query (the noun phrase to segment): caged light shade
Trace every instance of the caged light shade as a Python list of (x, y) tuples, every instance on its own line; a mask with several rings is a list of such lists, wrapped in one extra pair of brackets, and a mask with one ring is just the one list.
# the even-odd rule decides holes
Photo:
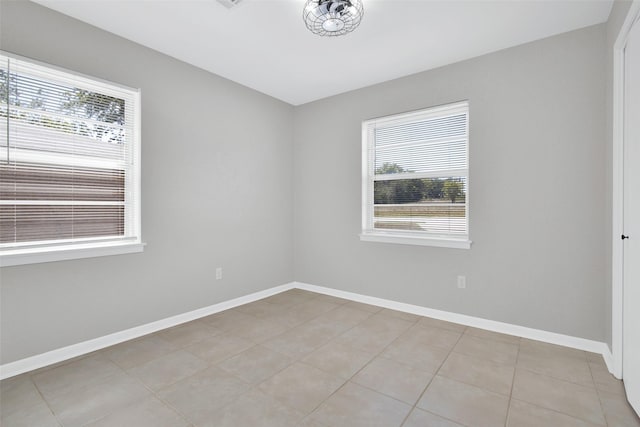
[(307, 0), (303, 12), (303, 19), (308, 29), (314, 33), (323, 36), (337, 36), (346, 34), (352, 31), (359, 26), (364, 12), (363, 6), (361, 0)]

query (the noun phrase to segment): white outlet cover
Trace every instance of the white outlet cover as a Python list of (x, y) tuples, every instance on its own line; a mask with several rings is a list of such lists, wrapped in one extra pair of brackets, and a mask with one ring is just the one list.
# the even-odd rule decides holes
[(466, 288), (466, 276), (458, 276), (457, 279), (457, 284), (458, 288)]

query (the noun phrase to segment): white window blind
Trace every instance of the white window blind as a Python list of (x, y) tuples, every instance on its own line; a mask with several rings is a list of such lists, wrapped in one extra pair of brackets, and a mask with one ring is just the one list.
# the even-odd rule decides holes
[(23, 248), (52, 248), (78, 243), (121, 241), (140, 242), (139, 178), (139, 91), (79, 75), (10, 55), (0, 54), (0, 250), (6, 252)]
[(388, 117), (364, 121), (363, 129), (363, 236), (385, 236), (464, 241), (468, 239), (468, 102), (462, 102)]

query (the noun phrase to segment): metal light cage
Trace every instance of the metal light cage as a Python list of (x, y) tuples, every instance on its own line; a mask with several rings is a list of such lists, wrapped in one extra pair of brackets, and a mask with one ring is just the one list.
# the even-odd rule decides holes
[(358, 27), (362, 19), (364, 11), (363, 5), (361, 0), (307, 0), (303, 12), (303, 19), (307, 28), (314, 33), (323, 36), (338, 36), (346, 34), (352, 31)]

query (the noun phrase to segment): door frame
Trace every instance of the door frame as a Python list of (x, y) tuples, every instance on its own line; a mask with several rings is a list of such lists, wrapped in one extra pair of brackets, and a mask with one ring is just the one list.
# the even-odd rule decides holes
[(623, 166), (624, 150), (624, 49), (628, 35), (633, 24), (640, 15), (640, 0), (634, 0), (630, 7), (613, 47), (613, 115), (612, 128), (613, 132), (612, 163), (612, 265), (612, 360), (613, 375), (619, 378), (623, 377), (622, 367), (623, 355), (623, 252), (620, 237), (623, 233), (623, 181), (624, 171)]

